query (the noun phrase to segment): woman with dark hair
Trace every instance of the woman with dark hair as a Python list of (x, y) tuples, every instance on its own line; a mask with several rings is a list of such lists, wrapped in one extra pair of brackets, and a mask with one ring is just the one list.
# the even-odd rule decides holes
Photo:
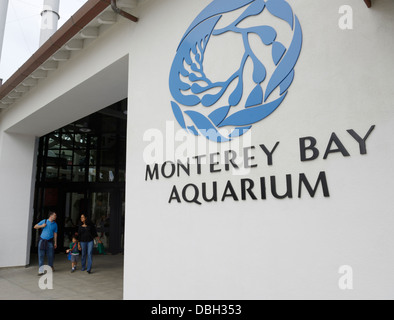
[[(82, 214), (80, 218), (80, 223), (78, 229), (78, 239), (80, 243), (82, 254), (81, 259), (82, 271), (86, 270), (90, 275), (92, 266), (92, 258), (94, 243), (94, 239), (98, 237), (96, 229), (93, 223), (89, 220), (88, 215)], [(86, 267), (86, 258), (87, 260), (87, 270)]]

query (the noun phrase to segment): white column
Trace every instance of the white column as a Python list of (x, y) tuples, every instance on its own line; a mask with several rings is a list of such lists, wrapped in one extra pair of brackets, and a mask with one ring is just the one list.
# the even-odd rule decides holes
[(39, 45), (41, 46), (44, 43), (56, 32), (60, 16), (59, 15), (59, 4), (60, 0), (44, 0), (43, 10), (41, 14), (42, 17), (41, 22), (41, 26), (40, 41)]
[(32, 228), (34, 179), (36, 152), (36, 138), (32, 136), (5, 133), (0, 127), (0, 198), (0, 242), (2, 245), (0, 247), (0, 268), (5, 267), (24, 266), (29, 263), (30, 247)]

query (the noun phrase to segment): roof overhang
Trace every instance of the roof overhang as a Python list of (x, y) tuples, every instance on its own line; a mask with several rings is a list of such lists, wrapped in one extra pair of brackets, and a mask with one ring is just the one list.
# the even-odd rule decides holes
[[(103, 25), (110, 25), (116, 23), (119, 13), (128, 19), (126, 10), (131, 11), (137, 4), (137, 0), (89, 0), (60, 28), (0, 87), (0, 110), (8, 107), (14, 103), (33, 87), (36, 86), (39, 80), (48, 76), (48, 72), (57, 69), (60, 62), (67, 61), (71, 56), (72, 52), (83, 49), (84, 45), (84, 40), (97, 38)], [(114, 9), (116, 8), (125, 13), (125, 15)]]

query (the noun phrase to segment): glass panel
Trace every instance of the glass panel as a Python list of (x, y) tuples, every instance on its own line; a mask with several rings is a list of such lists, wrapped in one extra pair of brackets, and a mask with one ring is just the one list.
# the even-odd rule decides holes
[(96, 167), (89, 167), (88, 180), (88, 182), (96, 182)]
[(98, 143), (98, 137), (96, 136), (91, 136), (90, 141), (90, 149), (97, 149)]
[(71, 150), (61, 150), (61, 155), (60, 155), (62, 159), (61, 161), (61, 165), (64, 166), (70, 166), (74, 163), (72, 163), (73, 155), (73, 151)]
[(123, 182), (126, 181), (126, 174), (125, 169), (119, 169), (119, 182)]
[(92, 166), (97, 164), (97, 150), (90, 150), (90, 161), (89, 165), (93, 165)]
[(114, 182), (115, 180), (115, 168), (113, 167), (106, 166), (102, 166), (100, 167), (99, 176), (99, 181), (102, 182)]
[(69, 167), (61, 167), (59, 173), (59, 179), (65, 181), (71, 181), (72, 179), (72, 166), (67, 166)]
[(101, 150), (100, 155), (100, 164), (103, 165), (114, 165), (116, 162), (116, 149), (114, 148), (112, 149), (105, 149)]
[(38, 169), (39, 171), (37, 179), (38, 177), (38, 181), (43, 181), (44, 179), (43, 172), (44, 174), (44, 167), (42, 166)]
[(126, 162), (126, 146), (121, 145), (118, 152), (119, 154), (119, 164), (123, 164), (123, 166)]
[(80, 166), (81, 169), (85, 167), (87, 165), (86, 154), (86, 150), (85, 150), (77, 149), (79, 150), (75, 150), (73, 160), (73, 164), (76, 165)]
[(48, 149), (59, 149), (60, 147), (60, 143), (59, 134), (55, 132), (55, 133), (50, 134), (49, 136)]
[(117, 149), (116, 148), (117, 144), (116, 138), (117, 140), (116, 134), (107, 134), (102, 136), (101, 145), (100, 159), (100, 163), (106, 165), (114, 165), (116, 162)]
[(73, 173), (72, 180), (75, 182), (84, 182), (85, 180), (85, 169), (84, 167), (74, 166), (73, 169)]
[(84, 193), (66, 193), (65, 216), (64, 241), (64, 247), (68, 249), (73, 237), (78, 230), (77, 226), (78, 226), (80, 215), (87, 212), (87, 201), (85, 197)]
[(60, 155), (60, 150), (58, 149), (56, 150), (48, 150), (47, 153), (47, 164), (56, 164), (58, 163), (58, 159)]
[(120, 121), (119, 126), (119, 132), (124, 133), (124, 135), (127, 131), (127, 121)]
[(96, 193), (92, 193), (91, 198), (92, 210), (92, 214), (91, 218), (92, 222), (96, 224), (98, 234), (100, 238), (103, 243), (105, 248), (109, 248), (110, 226), (110, 192), (98, 192)]
[(46, 181), (54, 180), (58, 179), (58, 173), (59, 167), (55, 166), (47, 166), (46, 169)]
[(73, 134), (65, 133), (66, 134), (62, 134), (62, 142), (61, 147), (64, 149), (71, 149), (73, 148), (73, 144), (74, 136)]
[(58, 202), (58, 189), (54, 188), (46, 188), (44, 192), (44, 211), (49, 211), (49, 209), (54, 207), (57, 206)]
[(87, 143), (87, 136), (86, 134), (82, 134), (78, 133), (80, 134), (75, 134), (75, 148), (82, 149), (86, 149)]
[(117, 122), (115, 118), (110, 116), (104, 116), (103, 114), (102, 119), (102, 123), (101, 128), (102, 132), (116, 132), (117, 130)]

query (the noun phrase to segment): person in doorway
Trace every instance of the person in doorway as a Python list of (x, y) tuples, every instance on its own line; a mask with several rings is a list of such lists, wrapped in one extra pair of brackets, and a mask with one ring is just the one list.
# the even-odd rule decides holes
[[(96, 237), (98, 241), (100, 241), (98, 237), (95, 225), (93, 224), (85, 214), (82, 214), (80, 218), (80, 222), (78, 230), (78, 240), (79, 240), (82, 253), (81, 260), (81, 270), (84, 271), (86, 270), (89, 274), (91, 273), (93, 257), (92, 256), (93, 254), (94, 240)], [(87, 269), (86, 266), (86, 259), (87, 261)]]
[(75, 227), (76, 227), (71, 218), (72, 217), (68, 217), (66, 220), (65, 227), (65, 235), (66, 233), (70, 242), (71, 242), (73, 237), (75, 234)]
[(72, 266), (71, 273), (75, 272), (77, 266), (79, 254), (81, 247), (77, 239), (77, 236), (73, 236), (72, 238), (72, 242), (70, 244), (70, 249), (69, 249), (65, 252), (71, 254), (71, 262)]
[(57, 237), (58, 227), (56, 221), (57, 216), (55, 212), (50, 212), (48, 219), (42, 220), (33, 227), (37, 230), (42, 229), (42, 231), (38, 245), (38, 249), (39, 269), (38, 275), (40, 276), (44, 274), (44, 268), (43, 270), (45, 256), (47, 254), (48, 264), (54, 272), (54, 266), (53, 268), (54, 260), (54, 251), (57, 247)]
[(97, 231), (101, 234), (100, 237), (100, 238), (104, 236), (105, 221), (106, 219), (105, 215), (102, 215), (99, 220), (98, 220), (96, 224), (97, 228)]

